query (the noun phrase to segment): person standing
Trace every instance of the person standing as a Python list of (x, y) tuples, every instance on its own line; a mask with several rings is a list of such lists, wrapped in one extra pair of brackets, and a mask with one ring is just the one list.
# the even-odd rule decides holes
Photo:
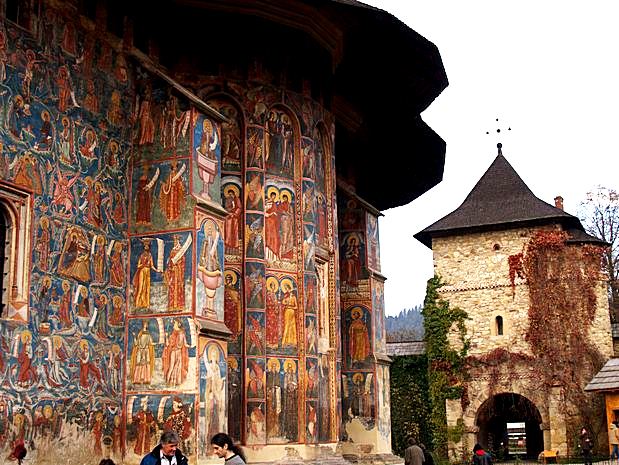
[(409, 438), (408, 442), (409, 446), (405, 451), (405, 465), (422, 465), (425, 459), (424, 454), (421, 448), (417, 445), (417, 441), (413, 438)]
[(220, 458), (225, 458), (225, 465), (246, 465), (246, 459), (240, 446), (234, 444), (233, 440), (225, 433), (216, 433), (211, 439), (211, 443), (214, 453)]
[(611, 453), (610, 458), (611, 460), (615, 459), (619, 459), (619, 432), (618, 423), (616, 419), (615, 421), (611, 422), (609, 426), (609, 443), (611, 447)]
[(592, 458), (591, 454), (593, 447), (593, 440), (587, 429), (583, 427), (580, 434), (580, 445), (582, 453), (584, 460), (584, 465), (592, 465)]
[(473, 465), (492, 465), (491, 455), (485, 451), (480, 444), (476, 444), (473, 449), (473, 459), (472, 461)]
[(188, 460), (178, 448), (178, 444), (180, 440), (178, 434), (173, 431), (165, 431), (161, 436), (159, 445), (158, 445), (150, 452), (144, 456), (140, 464), (141, 465), (188, 465)]

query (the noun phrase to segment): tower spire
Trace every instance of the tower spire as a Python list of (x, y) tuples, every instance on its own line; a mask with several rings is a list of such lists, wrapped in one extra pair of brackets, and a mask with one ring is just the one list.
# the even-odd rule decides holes
[[(495, 121), (497, 123), (496, 134), (501, 134), (502, 129), (501, 128), (499, 124), (499, 118), (496, 118)], [(497, 143), (498, 155), (502, 155), (502, 143), (500, 142)], [(511, 127), (507, 127), (507, 131), (511, 131)], [(486, 131), (486, 134), (489, 135), (490, 133), (490, 131)]]

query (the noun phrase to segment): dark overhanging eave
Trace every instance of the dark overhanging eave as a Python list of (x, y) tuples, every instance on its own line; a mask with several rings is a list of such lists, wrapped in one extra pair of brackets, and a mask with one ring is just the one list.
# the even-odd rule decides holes
[(545, 225), (558, 224), (566, 228), (572, 228), (583, 229), (577, 217), (547, 217), (545, 218), (540, 218), (479, 225), (467, 226), (467, 227), (428, 231), (431, 226), (415, 234), (414, 237), (428, 248), (432, 249), (432, 239), (453, 236), (458, 236), (483, 232), (502, 231), (510, 229), (515, 229), (527, 227), (532, 227)]

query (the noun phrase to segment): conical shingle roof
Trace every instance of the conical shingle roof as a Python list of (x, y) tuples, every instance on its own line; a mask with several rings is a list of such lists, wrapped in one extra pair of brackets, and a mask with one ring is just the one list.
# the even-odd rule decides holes
[(548, 224), (561, 224), (569, 233), (572, 240), (576, 242), (603, 242), (585, 232), (578, 218), (537, 198), (505, 158), (499, 150), (499, 154), (463, 202), (457, 209), (415, 235), (419, 241), (431, 248), (432, 237), (449, 236), (491, 230), (496, 230), (526, 226)]

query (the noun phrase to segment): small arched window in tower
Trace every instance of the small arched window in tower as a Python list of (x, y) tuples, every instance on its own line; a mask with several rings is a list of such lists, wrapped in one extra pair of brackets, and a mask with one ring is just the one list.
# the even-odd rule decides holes
[(504, 333), (503, 321), (503, 317), (499, 315), (495, 317), (495, 331), (496, 335), (503, 335)]

